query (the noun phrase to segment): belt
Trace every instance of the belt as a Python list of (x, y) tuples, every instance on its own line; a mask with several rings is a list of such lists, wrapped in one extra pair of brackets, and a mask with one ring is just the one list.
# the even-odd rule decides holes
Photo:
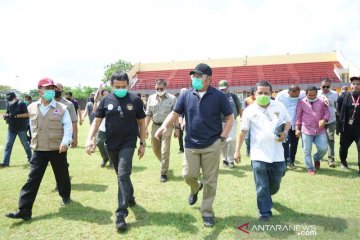
[(153, 122), (153, 124), (157, 126), (161, 126), (163, 124), (161, 123), (157, 123)]

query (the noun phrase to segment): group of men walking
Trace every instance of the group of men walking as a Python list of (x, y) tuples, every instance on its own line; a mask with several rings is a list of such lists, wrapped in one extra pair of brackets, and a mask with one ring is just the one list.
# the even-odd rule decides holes
[[(149, 97), (146, 108), (140, 98), (129, 91), (129, 79), (126, 73), (121, 72), (112, 74), (110, 81), (112, 93), (104, 93), (101, 100), (94, 99), (94, 118), (89, 131), (86, 146), (86, 153), (93, 154), (96, 144), (102, 152), (103, 159), (112, 163), (118, 179), (118, 206), (116, 210), (116, 228), (121, 231), (127, 229), (126, 220), (128, 208), (136, 205), (134, 190), (130, 177), (132, 172), (132, 161), (136, 147), (139, 158), (145, 155), (146, 138), (150, 137), (153, 151), (160, 163), (160, 181), (165, 183), (169, 179), (170, 141), (174, 129), (174, 136), (178, 137), (183, 126), (186, 131), (182, 175), (190, 190), (188, 204), (193, 205), (197, 203), (199, 191), (203, 190), (203, 197), (201, 205), (201, 213), (205, 227), (212, 227), (215, 223), (215, 214), (212, 206), (216, 195), (220, 155), (222, 152), (224, 165), (231, 168), (242, 159), (240, 150), (245, 139), (249, 139), (249, 153), (255, 182), (260, 221), (268, 221), (272, 216), (272, 201), (271, 196), (279, 190), (281, 180), (285, 173), (286, 165), (294, 169), (298, 137), (302, 136), (305, 163), (309, 174), (314, 174), (316, 169), (320, 167), (320, 161), (329, 148), (328, 161), (330, 167), (335, 166), (334, 141), (334, 131), (340, 131), (340, 158), (343, 168), (347, 167), (347, 153), (349, 147), (354, 140), (360, 153), (360, 112), (358, 108), (360, 96), (360, 78), (355, 77), (351, 78), (351, 92), (342, 94), (338, 99), (330, 89), (330, 83), (327, 79), (321, 82), (321, 93), (313, 86), (309, 86), (303, 94), (298, 86), (290, 86), (289, 90), (279, 93), (276, 100), (272, 99), (272, 85), (266, 81), (260, 81), (255, 85), (253, 98), (244, 109), (237, 96), (229, 91), (229, 83), (225, 80), (219, 81), (219, 89), (211, 86), (212, 68), (206, 64), (200, 63), (190, 72), (191, 88), (182, 91), (178, 99), (166, 91), (166, 82), (163, 78), (156, 80), (154, 94)], [(27, 151), (30, 162), (30, 171), (28, 180), (21, 190), (18, 211), (6, 214), (10, 218), (21, 218), (26, 220), (31, 218), (33, 204), (48, 162), (52, 165), (63, 206), (71, 202), (70, 194), (71, 188), (66, 153), (69, 146), (77, 146), (76, 112), (68, 101), (61, 97), (62, 86), (47, 78), (39, 81), (38, 88), (40, 100), (31, 104), (15, 117), (20, 118), (30, 118), (32, 136), (31, 147), (34, 151)], [(318, 147), (318, 151), (314, 156), (315, 168), (311, 158), (312, 142)], [(236, 138), (237, 116), (241, 116), (240, 134)], [(151, 134), (146, 130), (152, 121)]]

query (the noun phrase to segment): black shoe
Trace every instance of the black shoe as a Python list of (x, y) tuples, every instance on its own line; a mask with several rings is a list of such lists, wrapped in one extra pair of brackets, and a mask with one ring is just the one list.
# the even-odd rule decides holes
[(214, 220), (214, 218), (212, 217), (201, 217), (203, 218), (204, 226), (207, 227), (213, 227), (215, 223)]
[(358, 176), (359, 178), (360, 176), (360, 171), (359, 169)]
[(341, 162), (340, 165), (341, 169), (348, 169), (348, 165), (347, 162)]
[(100, 166), (100, 167), (104, 168), (106, 164), (107, 163), (103, 161)]
[(30, 210), (18, 210), (18, 211), (10, 213), (7, 213), (5, 216), (9, 218), (20, 219), (22, 219), (26, 221), (26, 220), (30, 220), (31, 219), (32, 211)]
[(329, 167), (335, 168), (335, 161), (333, 160), (329, 160), (328, 163)]
[(128, 206), (130, 207), (134, 207), (136, 204), (136, 202), (134, 198), (128, 201)]
[(296, 169), (296, 165), (295, 167), (294, 163), (289, 162), (288, 165), (289, 168), (292, 169)]
[(126, 231), (127, 227), (124, 216), (118, 216), (116, 222), (116, 226), (117, 230), (123, 232), (121, 231)]
[(189, 205), (193, 205), (197, 202), (198, 196), (197, 196), (200, 190), (202, 190), (203, 186), (203, 184), (204, 183), (200, 182), (200, 187), (198, 191), (193, 195), (189, 195), (188, 201)]
[(228, 167), (228, 162), (224, 160), (223, 161), (223, 165), (224, 167)]
[(259, 222), (268, 222), (270, 219), (270, 217), (264, 216), (260, 216), (259, 218)]
[(167, 175), (161, 175), (160, 178), (160, 182), (164, 182), (163, 183), (167, 181), (168, 179)]
[(61, 202), (61, 206), (65, 206), (70, 204), (72, 202), (71, 198), (63, 198)]
[(0, 166), (0, 168), (5, 168), (10, 166), (7, 164), (1, 163)]

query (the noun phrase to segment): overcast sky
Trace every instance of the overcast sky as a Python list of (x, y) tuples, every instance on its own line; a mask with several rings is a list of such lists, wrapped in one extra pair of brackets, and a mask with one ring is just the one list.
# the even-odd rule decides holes
[(0, 0), (0, 85), (10, 85), (23, 91), (36, 88), (37, 81), (44, 77), (49, 77), (68, 86), (87, 85), (97, 87), (104, 72), (104, 66), (121, 58), (133, 63), (144, 62), (171, 61), (242, 57), (246, 55), (253, 56), (322, 52), (341, 50), (347, 58), (360, 68), (360, 1), (356, 0), (218, 0), (101, 0)]

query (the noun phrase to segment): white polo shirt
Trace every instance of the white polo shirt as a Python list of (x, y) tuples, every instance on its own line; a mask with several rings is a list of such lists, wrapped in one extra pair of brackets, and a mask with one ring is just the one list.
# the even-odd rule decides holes
[(245, 109), (242, 116), (242, 120), (240, 129), (250, 131), (251, 138), (250, 139), (250, 152), (251, 160), (255, 160), (270, 163), (276, 162), (280, 162), (284, 161), (284, 150), (281, 142), (278, 142), (274, 133), (277, 124), (282, 121), (285, 122), (291, 122), (291, 118), (285, 107), (282, 102), (271, 100), (269, 106), (265, 109), (259, 106), (256, 102)]

